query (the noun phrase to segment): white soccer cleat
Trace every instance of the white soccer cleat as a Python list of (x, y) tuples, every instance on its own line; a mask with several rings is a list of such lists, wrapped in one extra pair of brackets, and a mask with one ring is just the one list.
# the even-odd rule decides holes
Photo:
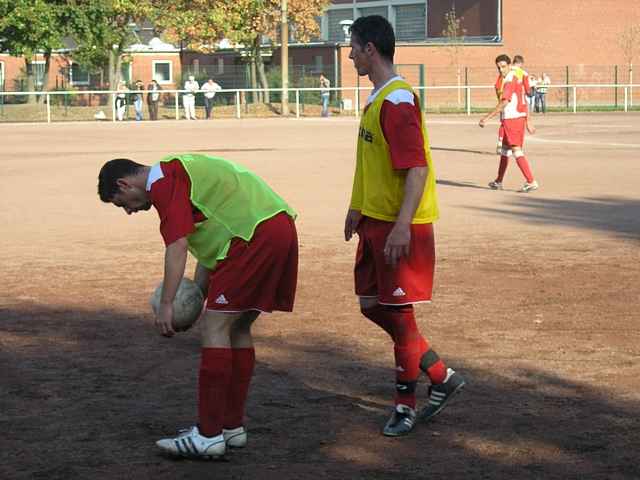
[(247, 433), (246, 429), (242, 426), (232, 429), (223, 429), (223, 436), (227, 447), (234, 448), (244, 448), (247, 444)]
[(503, 188), (503, 186), (501, 182), (499, 182), (496, 180), (497, 181), (492, 181), (488, 183), (488, 186), (493, 190), (502, 190)]
[(164, 452), (172, 455), (193, 458), (200, 458), (209, 460), (221, 457), (225, 454), (225, 440), (222, 433), (214, 437), (206, 437), (201, 435), (196, 425), (189, 429), (181, 431), (178, 437), (162, 439), (156, 442), (156, 445)]
[(540, 187), (539, 186), (538, 182), (534, 180), (534, 181), (530, 183), (526, 182), (523, 186), (519, 191), (521, 193), (527, 193), (538, 189)]

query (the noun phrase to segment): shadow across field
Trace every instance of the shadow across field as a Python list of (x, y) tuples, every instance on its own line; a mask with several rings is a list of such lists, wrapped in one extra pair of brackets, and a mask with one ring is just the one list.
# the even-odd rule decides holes
[(479, 189), (490, 190), (489, 186), (484, 186), (471, 182), (460, 182), (448, 180), (438, 179), (435, 184), (439, 185), (453, 187), (468, 188)]
[(640, 199), (610, 196), (578, 199), (556, 199), (540, 197), (535, 194), (528, 194), (509, 200), (511, 209), (478, 207), (472, 206), (468, 208), (506, 217), (516, 217), (526, 221), (546, 225), (553, 224), (590, 230), (612, 233), (625, 238), (636, 240), (640, 240)]
[(495, 157), (498, 157), (495, 150), (494, 151), (478, 150), (474, 149), (456, 148), (445, 147), (431, 146), (431, 150), (436, 151), (454, 152), (467, 153), (482, 155), (487, 155)]
[[(267, 335), (257, 340), (258, 361), (249, 407), (250, 448), (229, 454), (224, 462), (172, 461), (157, 455), (153, 440), (194, 422), (199, 347), (196, 334), (184, 334), (168, 340), (158, 336), (138, 316), (111, 310), (53, 309), (27, 304), (0, 309), (0, 370), (2, 377), (0, 396), (0, 477), (13, 479), (136, 478), (317, 478), (447, 478), (536, 479), (599, 478), (634, 479), (639, 477), (637, 446), (640, 442), (640, 403), (616, 396), (616, 391), (606, 386), (600, 389), (532, 369), (485, 369), (472, 365), (457, 365), (470, 384), (443, 415), (403, 439), (386, 439), (378, 433), (388, 414), (387, 401), (392, 395), (392, 367), (355, 349), (348, 333), (338, 338), (326, 335), (320, 324), (310, 340)], [(426, 389), (422, 385), (419, 398), (425, 399)], [(277, 352), (261, 356), (261, 351)]]

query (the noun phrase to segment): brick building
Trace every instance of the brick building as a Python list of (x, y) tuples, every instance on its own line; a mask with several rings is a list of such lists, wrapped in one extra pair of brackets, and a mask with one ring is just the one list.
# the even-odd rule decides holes
[[(403, 74), (413, 83), (428, 85), (453, 85), (457, 84), (490, 85), (495, 77), (494, 59), (499, 53), (523, 54), (527, 68), (536, 74), (546, 70), (555, 82), (627, 83), (630, 78), (625, 56), (619, 40), (624, 29), (640, 23), (640, 6), (638, 0), (568, 0), (564, 2), (549, 0), (334, 0), (319, 20), (321, 35), (308, 44), (298, 44), (292, 36), (289, 51), (292, 75), (300, 75), (299, 67), (303, 66), (303, 74), (316, 75), (321, 71), (325, 72), (335, 86), (355, 86), (359, 83), (348, 57), (349, 50), (340, 22), (371, 14), (384, 15), (394, 26), (398, 40), (395, 60)], [(124, 66), (123, 75), (126, 80), (140, 79), (146, 84), (155, 76), (168, 88), (175, 87), (183, 69), (191, 72), (200, 70), (219, 79), (225, 88), (241, 88), (249, 86), (247, 61), (239, 50), (228, 48), (209, 55), (182, 51), (173, 46), (145, 38), (140, 44), (132, 46), (127, 56), (131, 61)], [(70, 60), (69, 52), (62, 52), (53, 60), (48, 80), (49, 89), (64, 81), (81, 89), (93, 84), (104, 84), (103, 79), (94, 79)], [(0, 54), (0, 80), (7, 90), (12, 90), (24, 64), (23, 60)], [(443, 32), (446, 26), (446, 13), (454, 9), (466, 34), (457, 47), (447, 42)], [(278, 44), (265, 43), (263, 58), (267, 67), (278, 67), (280, 60), (280, 53)]]
[[(121, 77), (127, 84), (141, 79), (146, 85), (155, 78), (164, 89), (174, 89), (181, 77), (181, 67), (180, 50), (174, 46), (163, 42), (158, 37), (153, 37), (146, 43), (137, 43), (126, 49), (121, 69)], [(72, 90), (108, 89), (108, 80), (103, 72), (89, 73), (73, 60), (73, 46), (56, 51), (52, 55), (48, 74), (45, 79), (45, 60), (43, 55), (37, 54), (32, 62), (34, 70), (35, 84), (36, 90)], [(0, 53), (0, 90), (9, 91), (26, 90), (25, 62), (24, 58)]]

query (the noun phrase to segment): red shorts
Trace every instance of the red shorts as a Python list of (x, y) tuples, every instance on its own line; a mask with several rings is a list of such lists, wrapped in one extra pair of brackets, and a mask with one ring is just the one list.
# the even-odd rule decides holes
[(355, 294), (362, 297), (377, 297), (380, 304), (400, 305), (431, 301), (435, 266), (435, 245), (433, 224), (419, 224), (411, 225), (410, 257), (402, 257), (395, 267), (387, 264), (383, 252), (386, 240), (395, 223), (364, 217), (358, 228), (359, 242), (356, 255), (355, 270)]
[(513, 146), (523, 146), (524, 142), (525, 129), (526, 121), (526, 117), (519, 117), (521, 118), (505, 119), (502, 121), (504, 129), (503, 147), (509, 148)]
[(285, 311), (292, 311), (294, 302), (297, 280), (298, 256), (298, 241), (294, 220), (287, 213), (282, 212), (264, 221), (257, 226), (253, 238), (248, 242), (236, 237), (232, 240), (227, 257), (218, 263), (210, 276), (207, 309), (224, 312), (238, 312), (250, 310), (269, 312), (274, 310)]

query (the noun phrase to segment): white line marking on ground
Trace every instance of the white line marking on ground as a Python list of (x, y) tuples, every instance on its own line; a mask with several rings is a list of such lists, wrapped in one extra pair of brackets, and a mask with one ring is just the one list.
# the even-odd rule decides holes
[(527, 142), (540, 143), (572, 144), (579, 145), (583, 145), (600, 146), (607, 147), (640, 148), (640, 144), (633, 144), (610, 142), (592, 142), (588, 141), (566, 140), (559, 140), (547, 139), (538, 137), (528, 136), (527, 138)]
[(583, 128), (634, 128), (634, 125), (620, 125), (610, 124), (606, 125), (602, 124), (586, 124), (582, 125), (581, 123), (580, 127)]

